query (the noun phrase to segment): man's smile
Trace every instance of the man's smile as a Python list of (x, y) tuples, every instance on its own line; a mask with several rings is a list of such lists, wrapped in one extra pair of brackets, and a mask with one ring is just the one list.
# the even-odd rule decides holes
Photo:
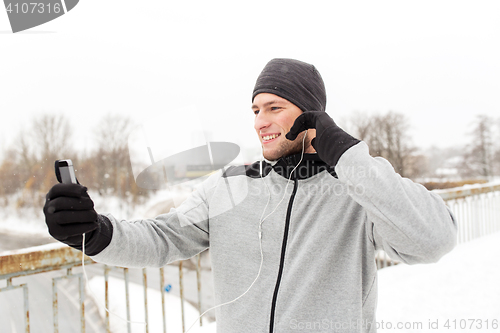
[(274, 133), (270, 134), (263, 134), (261, 135), (262, 139), (262, 141), (264, 144), (269, 143), (273, 141), (281, 135), (280, 133)]

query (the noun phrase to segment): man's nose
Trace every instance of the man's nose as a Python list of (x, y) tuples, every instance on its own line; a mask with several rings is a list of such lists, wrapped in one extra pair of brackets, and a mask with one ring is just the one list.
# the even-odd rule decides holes
[(254, 123), (254, 128), (258, 131), (270, 126), (270, 122), (269, 117), (268, 117), (264, 114), (266, 113), (260, 112), (256, 115)]

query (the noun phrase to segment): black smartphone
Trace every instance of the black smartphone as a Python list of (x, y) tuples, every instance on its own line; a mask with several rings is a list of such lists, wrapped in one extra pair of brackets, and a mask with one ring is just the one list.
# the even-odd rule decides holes
[(64, 183), (71, 183), (78, 184), (75, 174), (73, 166), (71, 159), (66, 159), (64, 160), (56, 160), (55, 165), (55, 170), (56, 176), (59, 182)]

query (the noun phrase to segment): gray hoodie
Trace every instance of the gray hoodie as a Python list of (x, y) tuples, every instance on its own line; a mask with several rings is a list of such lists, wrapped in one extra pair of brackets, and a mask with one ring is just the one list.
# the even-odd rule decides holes
[(107, 264), (129, 267), (161, 267), (171, 262), (189, 258), (210, 247), (216, 304), (228, 302), (243, 294), (258, 277), (251, 289), (236, 301), (216, 309), (217, 331), (225, 333), (253, 332), (375, 332), (375, 315), (377, 299), (377, 270), (374, 259), (377, 249), (383, 249), (392, 258), (408, 264), (435, 262), (455, 246), (457, 227), (453, 217), (441, 198), (420, 185), (398, 175), (388, 161), (380, 157), (372, 158), (364, 141), (345, 151), (334, 170), (313, 154), (306, 154), (299, 167), (291, 174), (292, 169), (300, 160), (300, 154), (283, 158), (275, 163), (264, 162), (222, 170), (206, 179), (181, 206), (153, 219), (133, 221), (120, 221), (107, 214), (114, 227), (111, 243), (93, 259)]

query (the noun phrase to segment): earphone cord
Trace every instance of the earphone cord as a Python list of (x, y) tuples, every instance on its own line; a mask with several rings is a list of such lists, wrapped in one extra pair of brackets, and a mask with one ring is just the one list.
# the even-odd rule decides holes
[[(266, 219), (275, 211), (284, 199), (286, 194), (286, 190), (291, 180), (291, 178), (294, 172), (298, 166), (299, 166), (303, 159), (304, 153), (304, 144), (305, 138), (307, 134), (307, 129), (302, 140), (302, 148), (301, 157), (299, 161), (296, 166), (292, 170), (286, 184), (284, 194), (282, 198), (278, 204), (271, 213), (267, 215), (264, 219), (263, 221), (262, 219), (259, 226), (259, 230), (261, 233), (261, 226), (264, 221)], [(270, 191), (268, 185), (264, 182), (270, 194)], [(267, 207), (267, 204), (264, 210), (264, 212)], [(262, 173), (261, 175), (261, 179), (262, 177)]]
[(271, 196), (271, 192), (261, 173), (260, 176), (266, 187), (268, 191), (269, 195), (268, 200), (264, 209), (261, 215), (259, 226), (259, 240), (261, 260), (257, 276), (256, 277), (248, 288), (244, 293), (232, 300), (215, 306), (210, 308), (201, 314), (186, 331), (185, 333), (188, 333), (200, 318), (202, 317), (208, 312), (215, 309), (235, 302), (241, 298), (249, 292), (256, 282), (260, 276), (263, 264), (264, 257), (262, 247), (262, 225), (265, 220), (272, 214), (273, 214), (278, 207), (284, 199), (286, 195), (286, 190), (291, 180), (293, 173), (303, 160), (304, 152), (304, 146), (305, 138), (307, 133), (307, 129), (302, 140), (302, 150), (301, 157), (299, 161), (290, 174), (286, 184), (283, 196), (279, 203), (276, 206), (273, 211), (266, 216), (262, 220), (262, 217), (264, 214), (270, 201)]
[[(210, 308), (201, 314), (185, 332), (188, 333), (200, 318), (210, 311), (215, 309), (235, 302), (248, 293), (254, 285), (260, 276), (262, 269), (264, 259), (262, 245), (262, 225), (267, 218), (274, 213), (283, 201), (286, 195), (286, 191), (291, 180), (291, 178), (294, 172), (303, 160), (305, 146), (304, 144), (307, 133), (307, 129), (302, 140), (302, 147), (301, 158), (290, 174), (286, 184), (282, 198), (273, 210), (263, 218), (263, 217), (271, 199), (271, 192), (268, 185), (262, 176), (261, 172), (260, 177), (264, 183), (269, 194), (266, 205), (261, 215), (258, 229), (259, 243), (261, 259), (257, 276), (255, 278), (249, 287), (244, 293), (232, 300), (215, 306)], [(85, 268), (84, 257), (85, 259), (85, 232), (82, 235), (82, 267), (88, 289), (96, 301), (109, 313), (114, 315), (123, 321), (133, 324), (137, 324), (148, 325), (144, 322), (137, 322), (128, 320), (109, 310), (104, 304), (100, 303), (90, 287), (88, 277)]]
[(112, 314), (117, 317), (123, 321), (128, 323), (135, 324), (147, 325), (147, 323), (146, 322), (142, 322), (130, 321), (111, 311), (102, 303), (101, 303), (93, 292), (91, 288), (90, 289), (89, 281), (85, 268), (84, 257), (85, 259), (85, 233), (83, 233), (82, 240), (83, 240), (82, 245), (82, 261), (81, 259), (82, 267), (83, 271), (86, 282), (87, 287), (90, 292), (94, 298), (94, 300), (100, 304), (108, 313)]

